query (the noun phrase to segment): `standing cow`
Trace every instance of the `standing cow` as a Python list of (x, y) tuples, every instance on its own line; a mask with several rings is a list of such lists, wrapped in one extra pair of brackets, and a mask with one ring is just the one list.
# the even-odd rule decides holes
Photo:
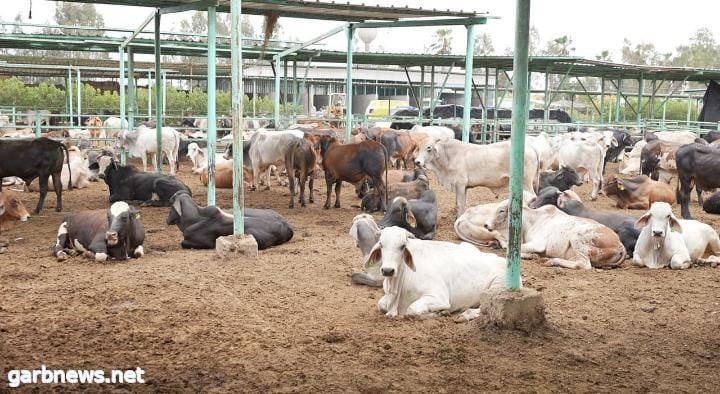
[[(121, 130), (118, 134), (119, 147), (128, 149), (131, 157), (141, 157), (143, 164), (143, 170), (147, 172), (147, 155), (151, 153), (153, 165), (157, 168), (157, 139), (156, 130), (141, 125), (134, 131)], [(177, 158), (180, 145), (180, 135), (174, 128), (168, 127), (162, 127), (162, 152), (167, 159), (170, 165), (170, 174), (174, 176), (176, 169), (175, 161)]]

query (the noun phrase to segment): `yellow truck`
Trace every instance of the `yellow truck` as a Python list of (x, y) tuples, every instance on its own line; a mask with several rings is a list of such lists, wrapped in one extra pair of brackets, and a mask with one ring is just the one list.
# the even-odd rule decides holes
[(365, 113), (370, 119), (380, 119), (389, 118), (392, 109), (409, 105), (408, 101), (400, 100), (373, 100), (368, 106)]

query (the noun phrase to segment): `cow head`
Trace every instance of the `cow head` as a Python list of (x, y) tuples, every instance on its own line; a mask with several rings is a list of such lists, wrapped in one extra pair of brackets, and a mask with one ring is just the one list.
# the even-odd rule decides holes
[(505, 200), (499, 204), (494, 214), (485, 222), (484, 226), (488, 231), (492, 231), (504, 229), (508, 226), (509, 208), (509, 201)]
[(116, 188), (118, 188), (121, 182), (120, 166), (118, 162), (114, 159), (106, 160), (104, 156), (98, 162), (101, 168), (104, 164), (106, 166), (103, 172), (99, 175), (101, 179), (103, 179), (108, 186), (110, 194), (111, 195), (115, 193)]
[(615, 174), (609, 174), (605, 179), (603, 183), (603, 192), (607, 195), (616, 195), (627, 190), (623, 182), (622, 178), (617, 177)]
[(133, 207), (130, 207), (126, 202), (121, 201), (113, 203), (107, 213), (108, 219), (108, 229), (106, 233), (106, 241), (108, 246), (112, 247), (117, 246), (127, 239), (135, 219), (139, 218), (139, 210)]
[(410, 208), (407, 199), (403, 197), (396, 197), (392, 202), (390, 206), (387, 210), (383, 219), (378, 223), (382, 227), (387, 227), (397, 225), (407, 229), (417, 227), (417, 221)]
[(438, 155), (438, 141), (430, 139), (422, 143), (422, 144), (418, 150), (418, 153), (415, 160), (415, 165), (420, 168), (425, 168), (430, 163), (434, 162)]
[(26, 208), (16, 193), (8, 191), (4, 191), (6, 192), (0, 193), (0, 202), (4, 207), (4, 213), (0, 213), (0, 215), (4, 215), (14, 220), (18, 220), (23, 222), (27, 221), (30, 216)]
[(542, 206), (548, 205), (552, 205), (557, 206), (558, 197), (562, 196), (562, 192), (556, 187), (552, 186), (547, 186), (540, 191), (536, 197), (531, 199), (528, 204), (529, 208), (536, 209)]
[[(226, 147), (223, 154), (223, 158), (226, 160), (232, 160), (233, 156), (233, 144), (229, 143)], [(188, 147), (188, 157), (190, 157), (190, 144)]]
[(650, 225), (650, 234), (653, 238), (653, 245), (655, 249), (660, 249), (664, 242), (666, 235), (672, 230), (682, 232), (681, 226), (678, 220), (674, 215), (670, 204), (663, 202), (654, 202), (651, 206), (649, 211), (635, 222), (635, 226), (639, 231)]
[(415, 266), (412, 254), (408, 248), (409, 239), (413, 239), (415, 237), (400, 227), (390, 227), (383, 230), (378, 241), (373, 248), (368, 257), (365, 263), (365, 267), (369, 268), (374, 265), (379, 263), (382, 275), (388, 278), (401, 275), (405, 265), (415, 272)]
[(103, 125), (102, 121), (99, 117), (95, 116), (93, 116), (86, 119), (85, 118), (84, 125), (85, 125), (89, 127), (100, 127)]
[(182, 207), (184, 198), (191, 198), (189, 194), (184, 190), (180, 190), (173, 195), (169, 200), (170, 206), (170, 211), (166, 220), (166, 225), (172, 225), (180, 223), (183, 213)]
[(332, 146), (339, 143), (336, 137), (328, 135), (321, 135), (319, 141), (321, 156), (323, 156), (324, 157), (327, 152), (330, 148)]
[(560, 182), (568, 186), (580, 186), (583, 184), (583, 180), (573, 167), (566, 166), (562, 166), (555, 174), (555, 179)]

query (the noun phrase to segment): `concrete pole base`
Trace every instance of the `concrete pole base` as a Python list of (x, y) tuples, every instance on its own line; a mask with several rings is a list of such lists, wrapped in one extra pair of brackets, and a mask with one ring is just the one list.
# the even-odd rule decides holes
[(234, 258), (241, 257), (258, 258), (258, 245), (254, 237), (248, 234), (238, 236), (232, 235), (220, 237), (216, 240), (216, 245), (215, 249), (217, 254), (222, 258)]
[(505, 289), (494, 289), (487, 292), (479, 305), (479, 315), (475, 321), (483, 328), (495, 327), (496, 328), (518, 330), (528, 332), (545, 325), (545, 318), (544, 301), (541, 293), (533, 289), (528, 288), (524, 288), (518, 291), (509, 291)]

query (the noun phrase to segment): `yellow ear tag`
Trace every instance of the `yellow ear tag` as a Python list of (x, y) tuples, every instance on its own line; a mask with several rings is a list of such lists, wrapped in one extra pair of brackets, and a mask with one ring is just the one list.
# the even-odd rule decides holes
[(369, 260), (367, 266), (369, 268), (371, 268), (377, 265), (378, 263), (378, 261), (376, 260)]
[(139, 211), (138, 213), (135, 213), (134, 218), (136, 219), (140, 219), (141, 215)]
[(625, 188), (623, 184), (619, 184), (618, 187), (619, 190), (625, 190)]

